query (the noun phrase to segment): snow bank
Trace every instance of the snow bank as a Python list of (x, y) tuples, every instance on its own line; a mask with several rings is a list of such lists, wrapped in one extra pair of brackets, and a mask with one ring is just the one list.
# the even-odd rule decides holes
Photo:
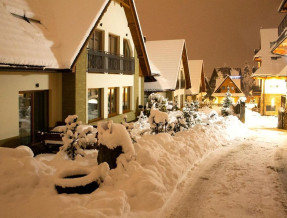
[[(158, 213), (173, 191), (180, 186), (180, 182), (189, 170), (193, 168), (211, 151), (221, 147), (229, 145), (229, 141), (241, 134), (245, 134), (246, 128), (236, 117), (230, 116), (224, 118), (220, 117), (208, 125), (196, 125), (190, 130), (179, 132), (172, 136), (166, 133), (155, 135), (147, 135), (139, 139), (132, 145), (128, 134), (123, 125), (110, 123), (98, 126), (100, 143), (106, 144), (112, 148), (121, 144), (127, 152), (135, 155), (128, 161), (122, 161), (118, 167), (108, 172), (103, 182), (97, 190), (88, 195), (57, 195), (54, 185), (55, 178), (63, 170), (83, 168), (88, 169), (92, 172), (98, 167), (96, 161), (97, 151), (89, 151), (84, 157), (80, 157), (73, 161), (64, 159), (56, 155), (41, 155), (34, 158), (29, 152), (22, 149), (10, 149), (0, 148), (0, 209), (1, 217), (121, 217), (157, 217)], [(33, 204), (33, 210), (29, 209)], [(16, 211), (10, 208), (17, 208)]]

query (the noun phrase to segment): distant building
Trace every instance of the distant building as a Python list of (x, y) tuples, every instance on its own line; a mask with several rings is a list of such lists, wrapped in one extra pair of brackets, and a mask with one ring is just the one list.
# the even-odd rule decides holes
[(230, 97), (233, 99), (233, 103), (236, 103), (240, 97), (244, 97), (245, 96), (241, 89), (241, 80), (235, 77), (233, 80), (232, 77), (228, 75), (223, 79), (221, 78), (216, 80), (216, 86), (211, 96), (215, 97), (215, 103), (220, 104), (222, 104), (224, 99), (226, 95), (227, 90), (229, 90), (232, 96)]
[(197, 99), (202, 102), (202, 98), (206, 95), (206, 79), (204, 71), (204, 65), (203, 60), (189, 60), (188, 63), (189, 63), (190, 77), (191, 84), (191, 88), (186, 91), (186, 97), (187, 101), (195, 100)]
[(240, 81), (240, 86), (242, 85), (241, 82), (241, 77), (242, 77), (241, 73), (241, 69), (239, 68), (221, 67), (219, 67), (214, 69), (210, 79), (209, 82), (210, 89), (208, 94), (211, 95), (215, 90), (217, 84), (218, 84), (217, 80), (223, 81), (221, 80), (225, 79), (228, 76), (230, 76), (231, 79), (239, 79)]
[(180, 39), (178, 40), (171, 40), (149, 41), (146, 42), (146, 45), (150, 61), (152, 64), (152, 70), (153, 68), (156, 72), (156, 68), (161, 74), (155, 77), (156, 81), (147, 81), (144, 83), (145, 99), (152, 93), (158, 93), (169, 99), (171, 101), (177, 102), (178, 107), (182, 108), (184, 103), (185, 99), (186, 90), (191, 87), (190, 77), (188, 63), (187, 53), (185, 40)]

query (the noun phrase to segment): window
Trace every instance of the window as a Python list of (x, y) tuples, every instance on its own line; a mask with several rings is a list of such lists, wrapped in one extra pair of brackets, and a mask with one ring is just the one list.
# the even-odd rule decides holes
[(90, 36), (88, 47), (93, 50), (99, 51), (103, 51), (103, 31), (96, 30), (91, 34), (91, 38)]
[(118, 37), (113, 35), (109, 35), (109, 52), (112, 54), (118, 54), (118, 47), (119, 49), (118, 42)]
[(130, 110), (130, 92), (131, 94), (130, 89), (132, 88), (128, 87), (124, 87), (123, 90), (123, 112), (126, 112)]
[(116, 115), (117, 113), (117, 89), (115, 88), (109, 88), (108, 91), (108, 111), (109, 117), (112, 116)]
[(101, 119), (101, 96), (102, 90), (100, 89), (88, 89), (88, 121), (91, 122)]
[(183, 89), (185, 88), (185, 82), (186, 84), (185, 80), (185, 76), (183, 70), (181, 70), (181, 79), (180, 77), (181, 81), (180, 88)]
[(131, 56), (131, 51), (129, 43), (127, 39), (124, 39), (123, 44), (123, 55), (126, 57), (131, 57), (132, 55)]

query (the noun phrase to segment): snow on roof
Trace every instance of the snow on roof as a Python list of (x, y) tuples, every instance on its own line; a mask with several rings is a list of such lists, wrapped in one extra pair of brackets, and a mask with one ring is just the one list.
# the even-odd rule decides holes
[[(43, 66), (47, 68), (70, 68), (82, 46), (96, 22), (99, 18), (104, 8), (109, 0), (86, 0), (84, 4), (76, 0), (48, 0), (0, 0), (0, 16), (1, 20), (0, 29), (0, 64)], [(24, 15), (30, 22), (23, 19)]]
[(201, 76), (201, 75), (203, 71), (203, 60), (190, 60), (188, 61), (189, 65), (190, 73), (191, 86), (191, 90), (192, 94), (198, 94), (200, 92)]
[[(269, 76), (284, 76), (284, 69), (287, 63), (287, 58), (282, 56), (277, 59), (272, 59), (270, 55), (269, 57), (264, 57), (266, 58), (262, 59), (262, 65), (252, 76), (252, 77)], [(286, 77), (286, 72), (285, 75)]]
[(273, 56), (270, 50), (271, 46), (270, 47), (270, 42), (276, 41), (276, 40), (278, 37), (278, 30), (277, 28), (274, 28), (270, 29), (260, 29), (261, 44), (261, 48), (255, 56), (254, 54), (254, 58), (259, 57)]
[(151, 72), (153, 76), (160, 75), (160, 70), (154, 65), (150, 59), (149, 57), (149, 62), (151, 70)]
[(284, 68), (276, 75), (279, 76), (285, 76), (286, 78), (287, 74), (287, 63)]
[(178, 74), (180, 70), (180, 66), (182, 58), (183, 50), (185, 43), (185, 39), (180, 39), (178, 40), (171, 40), (151, 41), (147, 41), (146, 44), (147, 51), (149, 58), (152, 62), (159, 70), (161, 74), (160, 76), (156, 77), (157, 82), (145, 82), (144, 87), (145, 91), (158, 91), (175, 90)]
[(216, 93), (216, 92), (220, 86), (224, 83), (224, 81), (228, 78), (236, 85), (240, 92), (241, 93), (232, 93), (232, 95), (237, 96), (245, 96), (242, 91), (241, 88), (241, 79), (232, 79), (228, 74), (224, 79), (220, 78), (221, 79), (216, 79), (216, 88), (215, 88), (213, 93), (212, 96), (223, 96), (226, 94), (224, 93)]

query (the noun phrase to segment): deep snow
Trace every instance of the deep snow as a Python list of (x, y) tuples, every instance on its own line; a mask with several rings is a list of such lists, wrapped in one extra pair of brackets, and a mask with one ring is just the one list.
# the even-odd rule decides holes
[[(131, 217), (155, 217), (168, 215), (170, 211), (165, 210), (170, 203), (175, 204), (179, 200), (174, 196), (180, 196), (184, 190), (185, 184), (188, 184), (190, 172), (198, 169), (200, 162), (206, 158), (212, 151), (224, 148), (236, 149), (239, 144), (234, 142), (244, 143), (247, 139), (254, 144), (254, 140), (260, 141), (261, 134), (254, 138), (248, 131), (247, 127), (240, 122), (236, 117), (230, 116), (224, 118), (220, 117), (208, 125), (197, 125), (191, 130), (179, 132), (172, 136), (166, 133), (155, 135), (146, 135), (138, 139), (134, 145), (135, 155), (131, 160), (127, 161), (121, 157), (117, 168), (109, 171), (99, 189), (91, 194), (83, 195), (68, 195), (64, 194), (58, 195), (54, 187), (58, 175), (63, 171), (71, 169), (97, 169), (97, 151), (86, 151), (85, 157), (79, 157), (74, 161), (66, 159), (61, 155), (44, 154), (33, 157), (31, 150), (25, 147), (14, 149), (0, 148), (0, 217)], [(262, 137), (262, 143), (267, 146), (266, 138)], [(224, 176), (218, 175), (214, 176), (223, 180)], [(212, 153), (220, 156), (220, 152)], [(215, 183), (210, 186), (218, 187)], [(255, 116), (257, 123), (259, 118)], [(224, 169), (220, 173), (224, 173)]]

